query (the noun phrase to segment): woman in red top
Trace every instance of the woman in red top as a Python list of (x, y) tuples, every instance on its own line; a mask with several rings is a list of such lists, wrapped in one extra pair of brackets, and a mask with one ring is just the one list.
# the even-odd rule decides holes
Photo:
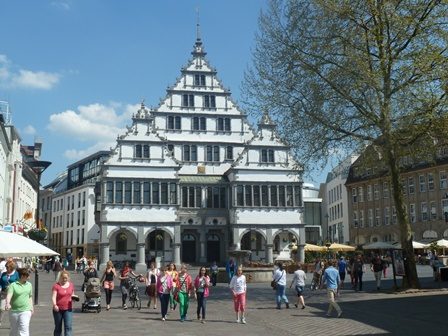
[(54, 336), (60, 336), (62, 333), (62, 323), (64, 323), (64, 336), (72, 336), (72, 296), (76, 297), (74, 294), (74, 286), (72, 282), (70, 282), (69, 273), (66, 271), (62, 271), (57, 282), (53, 285), (52, 292), (53, 314), (55, 326), (54, 332)]

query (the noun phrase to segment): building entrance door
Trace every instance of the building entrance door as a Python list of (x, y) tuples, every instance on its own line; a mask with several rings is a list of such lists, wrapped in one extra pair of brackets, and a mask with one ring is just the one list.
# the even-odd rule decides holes
[(196, 240), (194, 235), (190, 234), (187, 234), (183, 236), (182, 243), (182, 261), (188, 263), (192, 263), (196, 262)]
[(211, 263), (212, 262), (217, 261), (215, 262), (220, 262), (220, 243), (219, 238), (216, 234), (212, 234), (208, 236), (207, 243), (207, 262)]

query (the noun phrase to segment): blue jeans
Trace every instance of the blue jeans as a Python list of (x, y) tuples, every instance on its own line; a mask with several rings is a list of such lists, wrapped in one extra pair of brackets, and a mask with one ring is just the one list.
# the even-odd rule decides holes
[(197, 292), (197, 314), (198, 320), (201, 315), (203, 320), (204, 318), (205, 320), (206, 312), (206, 299), (204, 295), (204, 292)]
[(56, 336), (60, 336), (62, 333), (62, 323), (64, 323), (64, 336), (72, 336), (72, 310), (70, 309), (68, 310), (61, 310), (57, 312), (56, 313), (53, 309), (53, 315), (54, 319), (55, 327), (53, 335)]
[(285, 285), (281, 285), (277, 284), (276, 294), (276, 298), (277, 308), (280, 308), (282, 300), (288, 305), (289, 303), (287, 298), (285, 294)]

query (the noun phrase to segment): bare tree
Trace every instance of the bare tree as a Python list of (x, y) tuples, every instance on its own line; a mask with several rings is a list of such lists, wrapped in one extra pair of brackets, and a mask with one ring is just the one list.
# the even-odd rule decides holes
[[(342, 150), (349, 152), (372, 144), (388, 170), (400, 229), (402, 248), (405, 255), (406, 286), (414, 288), (419, 287), (412, 246), (412, 232), (406, 214), (400, 178), (400, 157), (409, 154), (409, 148), (424, 139), (435, 139), (448, 131), (447, 103), (448, 73), (447, 42), (448, 38), (447, 27), (448, 13), (446, 0), (283, 0), (272, 0), (267, 10), (260, 15), (256, 47), (253, 53), (253, 64), (247, 71), (243, 88), (245, 106), (252, 111), (268, 110), (280, 126), (280, 131), (287, 142), (292, 145), (299, 161), (308, 169), (325, 161), (329, 154)], [(435, 141), (426, 141), (425, 151), (433, 151)]]

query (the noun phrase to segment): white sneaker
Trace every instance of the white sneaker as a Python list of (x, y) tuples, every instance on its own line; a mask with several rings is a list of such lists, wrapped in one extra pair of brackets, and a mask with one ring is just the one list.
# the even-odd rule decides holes
[(240, 320), (238, 319), (237, 318), (236, 323), (240, 323)]
[(246, 322), (245, 318), (242, 318), (241, 321), (242, 324), (246, 324)]

